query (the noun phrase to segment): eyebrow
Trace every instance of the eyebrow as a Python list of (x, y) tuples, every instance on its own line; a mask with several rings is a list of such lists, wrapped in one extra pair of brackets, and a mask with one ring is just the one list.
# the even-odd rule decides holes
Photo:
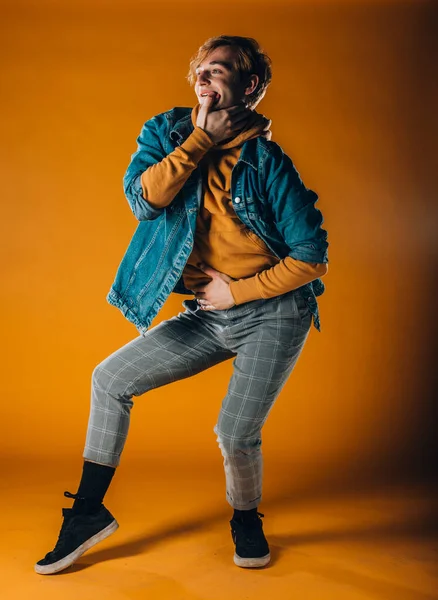
[[(233, 66), (231, 63), (223, 61), (212, 61), (208, 64), (210, 65), (214, 65), (217, 64), (222, 66), (229, 70), (230, 71), (232, 71), (233, 67)], [(196, 69), (196, 70), (200, 68), (200, 66), (199, 65)]]

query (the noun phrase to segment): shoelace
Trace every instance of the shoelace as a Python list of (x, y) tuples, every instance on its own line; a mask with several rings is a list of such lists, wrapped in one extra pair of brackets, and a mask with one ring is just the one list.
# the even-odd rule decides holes
[(257, 516), (250, 520), (246, 521), (234, 521), (237, 523), (237, 527), (233, 528), (232, 526), (232, 534), (234, 542), (236, 542), (236, 529), (240, 529), (240, 531), (244, 534), (246, 543), (249, 545), (256, 545), (258, 541), (248, 535), (254, 532), (260, 531), (262, 522), (260, 517), (264, 517), (264, 513), (257, 512), (256, 514)]
[[(72, 519), (73, 513), (71, 508), (63, 508), (62, 513), (64, 518), (58, 538), (55, 546), (52, 552), (54, 552), (61, 549), (65, 543), (66, 537), (70, 530), (72, 525)], [(76, 494), (73, 494), (65, 490), (64, 495), (65, 497), (75, 499), (80, 497)]]
[(253, 519), (245, 519), (239, 522), (246, 524), (248, 524), (252, 523), (252, 524), (256, 523), (260, 523), (261, 521), (260, 517), (264, 517), (264, 514), (260, 512), (257, 512)]
[(61, 549), (64, 545), (66, 541), (66, 537), (70, 530), (72, 525), (71, 512), (70, 514), (71, 509), (63, 509), (63, 513), (64, 519), (56, 544), (52, 552), (55, 552)]
[(67, 491), (65, 491), (64, 494), (65, 497), (75, 499), (85, 499), (83, 498), (78, 496), (78, 494), (73, 494)]

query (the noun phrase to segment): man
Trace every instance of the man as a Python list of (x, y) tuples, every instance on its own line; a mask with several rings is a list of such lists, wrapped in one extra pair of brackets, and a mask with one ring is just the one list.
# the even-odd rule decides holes
[[(106, 358), (93, 372), (91, 409), (84, 455), (83, 474), (76, 495), (66, 491), (64, 495), (75, 500), (72, 508), (63, 509), (64, 520), (56, 547), (34, 566), (40, 574), (54, 573), (68, 567), (86, 550), (115, 531), (119, 525), (102, 502), (119, 462), (127, 435), (133, 396), (197, 373), (232, 357), (234, 369), (214, 430), (224, 459), (227, 500), (234, 510), (230, 523), (235, 548), (234, 563), (242, 567), (261, 567), (269, 563), (270, 555), (258, 507), (261, 499), (262, 475), (261, 429), (275, 401), (288, 378), (307, 339), (313, 317), (315, 328), (320, 329), (316, 297), (325, 290), (320, 278), (327, 272), (327, 236), (320, 211), (314, 207), (318, 195), (305, 187), (289, 157), (271, 140), (270, 121), (255, 111), (271, 80), (271, 62), (254, 39), (235, 36), (221, 36), (209, 39), (191, 60), (189, 78), (194, 85), (198, 102), (194, 108), (175, 108), (146, 122), (137, 141), (138, 147), (125, 174), (124, 187), (131, 209), (140, 222), (121, 263), (107, 299), (135, 324), (141, 335)], [(149, 325), (171, 292), (195, 295), (196, 300), (184, 300), (185, 311), (149, 329)]]

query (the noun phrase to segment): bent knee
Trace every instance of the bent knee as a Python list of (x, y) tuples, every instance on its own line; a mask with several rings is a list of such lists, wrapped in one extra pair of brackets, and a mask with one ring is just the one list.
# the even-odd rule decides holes
[(123, 400), (129, 399), (136, 393), (137, 393), (134, 382), (123, 377), (123, 373), (120, 369), (119, 365), (117, 369), (112, 367), (111, 361), (104, 360), (95, 367), (92, 373), (91, 381), (93, 390), (96, 392), (102, 392), (118, 399)]
[(222, 452), (228, 456), (238, 456), (256, 454), (254, 453), (260, 452), (262, 440), (260, 436), (248, 437), (241, 436), (233, 437), (222, 433), (215, 429), (217, 436), (217, 441)]

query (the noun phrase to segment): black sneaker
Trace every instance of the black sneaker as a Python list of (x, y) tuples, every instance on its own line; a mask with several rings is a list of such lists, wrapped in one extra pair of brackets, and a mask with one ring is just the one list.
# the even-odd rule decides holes
[[(63, 508), (62, 512), (64, 519), (55, 548), (42, 559), (35, 564), (35, 572), (46, 575), (56, 573), (70, 566), (87, 550), (113, 533), (120, 526), (108, 510), (101, 504), (97, 511), (90, 514), (81, 514), (70, 508)], [(75, 498), (78, 496), (65, 491), (65, 497)]]
[(230, 522), (231, 528), (231, 534), (236, 547), (234, 557), (234, 563), (240, 567), (262, 567), (269, 563), (270, 559), (270, 555), (269, 546), (263, 532), (263, 524), (261, 518), (265, 516), (261, 513), (257, 512), (256, 516), (250, 520), (241, 520), (233, 518)]

